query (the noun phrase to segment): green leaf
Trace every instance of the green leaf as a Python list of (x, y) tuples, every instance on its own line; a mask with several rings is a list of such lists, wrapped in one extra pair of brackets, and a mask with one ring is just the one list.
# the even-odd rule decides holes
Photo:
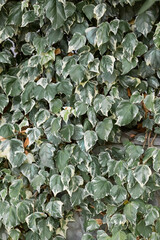
[(92, 183), (94, 196), (94, 200), (102, 199), (103, 198), (109, 195), (110, 194), (110, 190), (112, 186), (112, 184), (103, 177), (99, 176), (98, 176), (94, 178), (91, 183)]
[(85, 5), (82, 9), (82, 10), (88, 19), (91, 20), (93, 17), (93, 11), (95, 6), (92, 4), (89, 4)]
[[(44, 239), (49, 240), (51, 238), (52, 234), (52, 230), (49, 224), (50, 224), (49, 221), (48, 221), (45, 219), (41, 219), (40, 221), (39, 219), (37, 226), (39, 233), (39, 234), (41, 237), (41, 239)], [(35, 239), (34, 237), (33, 239)]]
[(130, 160), (137, 160), (144, 152), (143, 148), (141, 146), (131, 145), (127, 147), (126, 152), (126, 153)]
[(127, 238), (127, 236), (125, 232), (121, 231), (118, 232), (112, 236), (112, 240), (126, 240)]
[(113, 34), (116, 35), (119, 27), (119, 21), (120, 23), (119, 19), (115, 19), (111, 21), (110, 24), (110, 28), (111, 32), (115, 33)]
[(120, 203), (126, 199), (127, 197), (127, 192), (125, 188), (121, 186), (116, 185), (112, 187), (110, 193), (110, 194), (112, 197), (115, 203), (119, 204)]
[(102, 19), (102, 17), (106, 11), (106, 4), (105, 3), (101, 3), (97, 5), (94, 9), (94, 13), (97, 20), (99, 20), (101, 17)]
[(20, 236), (21, 233), (20, 230), (16, 229), (11, 229), (9, 233), (10, 236), (12, 240), (18, 240)]
[(3, 78), (2, 82), (2, 86), (6, 94), (14, 97), (16, 96), (20, 96), (19, 95), (21, 92), (22, 91), (19, 79), (17, 77), (13, 76), (5, 75)]
[(23, 182), (22, 179), (16, 179), (18, 180), (14, 180), (10, 186), (9, 189), (9, 194), (11, 198), (18, 198), (22, 187), (23, 186)]
[(89, 27), (91, 28), (87, 28), (85, 31), (87, 39), (91, 45), (95, 46), (97, 41), (96, 38), (97, 27)]
[(29, 146), (33, 144), (34, 142), (38, 140), (41, 135), (41, 133), (39, 129), (35, 127), (33, 128), (28, 128), (26, 132), (29, 139)]
[(137, 213), (138, 209), (138, 205), (134, 202), (129, 202), (129, 203), (125, 205), (124, 210), (123, 212), (126, 217), (127, 220), (132, 224), (136, 225)]
[(148, 10), (157, 0), (146, 0), (145, 2), (140, 9), (138, 13), (139, 14), (141, 14)]
[(112, 74), (114, 69), (114, 65), (115, 59), (114, 57), (109, 55), (104, 55), (106, 56), (103, 56), (101, 61), (100, 64), (100, 70), (103, 72), (110, 72)]
[(30, 23), (34, 22), (36, 20), (36, 16), (33, 10), (32, 10), (25, 12), (22, 16), (22, 22), (21, 26), (24, 27)]
[(16, 2), (18, 3), (14, 5), (11, 9), (9, 13), (8, 22), (9, 25), (21, 25), (22, 17), (21, 4), (20, 2)]
[(72, 52), (73, 50), (77, 50), (84, 46), (85, 46), (86, 40), (85, 36), (79, 33), (74, 33), (74, 34), (72, 38), (69, 42), (69, 45), (68, 52)]
[(85, 114), (87, 112), (88, 106), (88, 105), (83, 102), (77, 101), (75, 104), (76, 116), (78, 117)]
[(152, 68), (158, 70), (160, 67), (160, 50), (158, 49), (154, 49), (149, 51), (145, 54), (145, 61), (147, 66), (150, 65), (151, 65)]
[(49, 101), (50, 109), (51, 112), (57, 114), (55, 113), (59, 113), (63, 105), (62, 101), (59, 99), (56, 99), (52, 100), (50, 103)]
[(148, 95), (144, 98), (144, 102), (145, 106), (149, 111), (154, 112), (154, 106), (155, 94), (154, 93), (150, 93), (152, 94)]
[(154, 150), (153, 153), (152, 157), (153, 155), (153, 169), (157, 172), (159, 172), (160, 168), (160, 150), (157, 149), (157, 151)]
[(84, 194), (84, 189), (82, 188), (78, 188), (78, 190), (72, 193), (71, 200), (70, 198), (71, 202), (71, 203), (73, 207), (77, 205), (80, 205), (82, 202)]
[(46, 212), (51, 216), (55, 218), (62, 218), (62, 210), (63, 202), (59, 201), (50, 201), (46, 206)]
[(75, 174), (75, 170), (74, 166), (70, 165), (69, 165), (65, 167), (61, 174), (61, 179), (64, 186), (64, 190), (65, 188), (67, 190), (69, 186), (69, 183), (71, 179), (74, 175)]
[(145, 190), (144, 186), (140, 186), (142, 185), (137, 182), (134, 186), (130, 187), (128, 185), (127, 189), (133, 199), (137, 199), (143, 194)]
[(62, 150), (58, 151), (58, 153), (56, 159), (56, 164), (59, 171), (62, 172), (67, 165), (68, 165), (68, 163), (70, 156), (69, 152), (66, 150)]
[(16, 207), (17, 216), (20, 222), (24, 223), (25, 222), (25, 218), (29, 215), (30, 211), (30, 207), (29, 203), (25, 200), (22, 200), (24, 201), (18, 203)]
[(123, 58), (122, 61), (122, 72), (123, 70), (122, 75), (127, 74), (131, 70), (137, 66), (138, 60), (137, 58), (133, 58), (130, 60), (125, 59), (127, 58)]
[(156, 29), (155, 34), (154, 32), (154, 37), (153, 40), (154, 38), (154, 42), (156, 46), (156, 47), (160, 49), (160, 23), (158, 23)]
[(110, 134), (113, 127), (113, 124), (111, 119), (106, 118), (102, 121), (104, 122), (98, 122), (98, 123), (96, 127), (96, 132), (99, 138), (106, 141), (108, 140), (109, 134)]
[(70, 2), (66, 2), (65, 7), (65, 12), (66, 18), (71, 17), (74, 13), (76, 9), (76, 5), (75, 7), (74, 3)]
[(137, 224), (136, 228), (139, 234), (145, 238), (149, 238), (150, 234), (151, 236), (152, 231), (151, 226), (147, 226), (146, 227), (145, 222), (146, 221), (142, 220)]
[(10, 206), (6, 209), (3, 219), (3, 223), (5, 226), (7, 230), (11, 230), (9, 229), (16, 227), (14, 226), (19, 225), (19, 221), (16, 214), (16, 208), (14, 206)]
[(40, 191), (41, 184), (42, 186), (45, 182), (45, 177), (41, 175), (36, 175), (31, 182), (31, 187), (32, 185), (33, 189), (38, 191), (39, 193)]
[(24, 176), (28, 178), (29, 182), (30, 181), (35, 177), (33, 176), (37, 175), (38, 171), (38, 166), (32, 163), (33, 164), (26, 163), (21, 166), (21, 171)]
[(48, 168), (53, 168), (53, 158), (55, 149), (52, 144), (45, 142), (47, 143), (43, 143), (40, 148), (39, 154), (41, 166), (50, 167)]
[(11, 63), (11, 58), (12, 56), (9, 51), (4, 51), (0, 52), (0, 63), (12, 64)]
[(35, 118), (37, 127), (38, 127), (43, 124), (43, 123), (47, 121), (48, 118), (49, 120), (50, 115), (49, 111), (46, 109), (38, 109), (40, 110), (36, 113)]
[(0, 43), (1, 43), (7, 39), (11, 37), (13, 37), (15, 31), (13, 27), (11, 26), (7, 26), (1, 29), (3, 30), (0, 30)]
[(71, 142), (71, 138), (74, 133), (74, 125), (72, 124), (70, 124), (65, 126), (61, 129), (60, 133), (62, 138), (65, 142)]
[(87, 221), (86, 231), (91, 231), (95, 230), (99, 228), (99, 224), (97, 223), (95, 219), (89, 219), (88, 223)]
[(0, 136), (4, 138), (10, 138), (14, 136), (14, 129), (13, 125), (5, 123), (6, 124), (3, 124), (0, 128)]
[(96, 143), (98, 139), (97, 134), (93, 131), (88, 130), (88, 132), (87, 130), (84, 134), (84, 143), (86, 151), (90, 150)]
[(78, 64), (74, 65), (76, 66), (71, 67), (70, 74), (70, 76), (73, 82), (77, 83), (75, 84), (80, 84), (80, 82), (84, 79), (85, 75), (84, 72), (85, 70), (83, 66)]
[(137, 115), (139, 111), (138, 107), (134, 104), (133, 104), (126, 100), (122, 100), (119, 105), (118, 105), (116, 110), (116, 114), (118, 118), (116, 124), (120, 126), (124, 126), (130, 123)]
[(0, 96), (0, 113), (3, 113), (4, 108), (6, 107), (9, 101), (6, 95), (2, 94)]
[(34, 232), (36, 232), (37, 231), (37, 227), (36, 220), (43, 217), (47, 217), (45, 216), (47, 215), (42, 212), (35, 212), (33, 213), (28, 216), (27, 216), (26, 220), (28, 227), (29, 228)]
[(46, 3), (46, 14), (47, 18), (51, 21), (53, 29), (55, 30), (61, 27), (64, 23), (66, 19), (64, 8), (64, 6), (60, 1), (56, 0), (47, 0)]
[(63, 185), (61, 180), (61, 176), (57, 174), (54, 174), (50, 179), (50, 187), (55, 197), (59, 192), (62, 192), (63, 190)]
[[(108, 22), (104, 22), (100, 24), (96, 32), (96, 41), (98, 48), (109, 41), (109, 37), (110, 27)], [(113, 56), (109, 56), (112, 57), (114, 60), (114, 57)], [(94, 45), (93, 43), (92, 45)]]
[(114, 214), (111, 218), (111, 223), (117, 226), (122, 225), (124, 225), (126, 223), (126, 219), (125, 215), (117, 213), (118, 214)]
[(139, 184), (143, 187), (148, 181), (150, 176), (151, 176), (152, 173), (150, 169), (147, 165), (141, 165), (137, 166), (133, 173), (134, 177)]
[(152, 207), (145, 216), (145, 222), (146, 226), (151, 225), (153, 225), (156, 219), (157, 220), (159, 217), (159, 213), (156, 209)]
[(124, 56), (129, 62), (132, 59), (134, 50), (135, 50), (137, 45), (138, 45), (138, 41), (135, 34), (133, 33), (128, 33), (125, 37), (122, 42)]

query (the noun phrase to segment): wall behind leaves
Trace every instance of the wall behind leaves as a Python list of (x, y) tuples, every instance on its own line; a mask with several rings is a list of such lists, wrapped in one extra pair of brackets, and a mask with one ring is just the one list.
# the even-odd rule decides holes
[[(83, 233), (82, 240), (131, 240), (142, 239), (155, 240), (160, 239), (160, 203), (155, 206), (152, 202), (160, 188), (160, 150), (154, 146), (154, 141), (160, 133), (160, 96), (159, 92), (160, 82), (160, 1), (147, 1), (144, 7), (144, 1), (138, 0), (89, 0), (85, 1), (47, 0), (36, 0), (14, 1), (0, 0), (0, 152), (0, 233), (1, 239), (24, 240), (61, 240), (65, 240), (69, 221), (74, 221), (75, 212), (83, 218)], [(131, 141), (125, 141), (122, 149), (113, 146), (121, 141), (122, 132), (134, 130), (134, 134), (129, 135), (130, 140), (135, 139), (140, 142), (138, 146)], [(137, 137), (138, 133), (143, 133), (142, 137)], [(138, 13), (141, 8), (141, 14)]]

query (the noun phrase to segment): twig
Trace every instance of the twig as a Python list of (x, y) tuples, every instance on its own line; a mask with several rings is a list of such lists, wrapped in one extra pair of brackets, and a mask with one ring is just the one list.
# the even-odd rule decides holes
[(149, 132), (146, 132), (145, 137), (145, 139), (143, 145), (143, 149), (145, 146), (147, 141), (148, 133)]
[(150, 147), (150, 141), (151, 133), (153, 132), (150, 131), (148, 135), (148, 147)]
[(157, 133), (156, 133), (153, 138), (151, 142), (151, 145), (152, 147), (157, 136)]

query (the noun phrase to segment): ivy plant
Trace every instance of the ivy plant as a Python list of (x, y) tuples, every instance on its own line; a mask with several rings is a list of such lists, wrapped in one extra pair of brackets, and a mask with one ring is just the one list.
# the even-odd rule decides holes
[[(67, 0), (0, 0), (0, 153), (0, 239), (17, 240), (62, 240), (66, 239), (69, 223), (75, 221), (74, 215), (77, 211), (83, 219), (83, 233), (82, 240), (136, 240), (141, 239), (156, 240), (160, 239), (160, 201), (154, 201), (160, 190), (160, 149), (154, 143), (160, 133), (160, 14), (160, 1), (126, 0), (89, 0), (85, 1)], [(128, 140), (122, 141), (123, 134), (132, 130), (135, 132), (129, 135)]]

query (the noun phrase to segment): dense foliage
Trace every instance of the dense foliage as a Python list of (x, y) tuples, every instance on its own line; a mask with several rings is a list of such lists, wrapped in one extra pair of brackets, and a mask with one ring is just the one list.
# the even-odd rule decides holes
[[(154, 206), (151, 202), (155, 194), (160, 188), (160, 149), (154, 147), (154, 140), (160, 132), (160, 98), (159, 94), (160, 78), (160, 20), (159, 16), (160, 2), (156, 1), (130, 0), (87, 0), (82, 1), (70, 0), (34, 0), (14, 1), (0, 0), (0, 40), (1, 46), (0, 59), (0, 224), (2, 239), (24, 240), (65, 240), (68, 221), (73, 220), (73, 212), (79, 212), (83, 217), (85, 233), (81, 239), (86, 240), (132, 240), (145, 239), (156, 240), (160, 239), (160, 206)], [(131, 129), (139, 132), (144, 132), (144, 137), (138, 138), (140, 145), (136, 145), (129, 141), (125, 142), (123, 148), (109, 147), (121, 141), (121, 133)], [(130, 139), (136, 138), (134, 134)]]

